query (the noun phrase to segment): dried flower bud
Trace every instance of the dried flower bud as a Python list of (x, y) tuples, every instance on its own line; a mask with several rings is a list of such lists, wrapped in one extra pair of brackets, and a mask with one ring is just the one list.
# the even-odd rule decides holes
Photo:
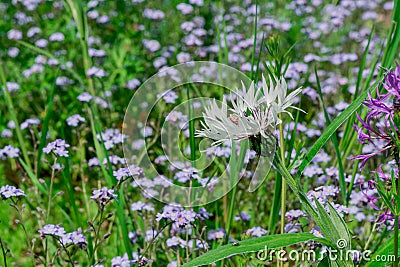
[(111, 236), (111, 233), (107, 232), (109, 233), (106, 233), (103, 237), (104, 241), (105, 240)]

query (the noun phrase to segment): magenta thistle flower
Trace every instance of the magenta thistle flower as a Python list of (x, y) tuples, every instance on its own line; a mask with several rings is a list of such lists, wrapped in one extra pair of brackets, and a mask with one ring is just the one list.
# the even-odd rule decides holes
[(354, 125), (354, 127), (358, 134), (358, 140), (363, 144), (372, 144), (377, 146), (377, 143), (382, 143), (385, 145), (378, 147), (375, 152), (360, 155), (353, 158), (361, 160), (360, 168), (364, 167), (368, 159), (369, 159), (384, 152), (386, 156), (393, 155), (397, 163), (400, 164), (398, 147), (400, 143), (398, 137), (400, 133), (397, 126), (400, 121), (400, 67), (398, 64), (395, 69), (386, 73), (384, 82), (382, 84), (386, 91), (386, 94), (381, 94), (376, 88), (376, 95), (375, 99), (370, 93), (367, 100), (363, 103), (368, 109), (368, 113), (364, 121), (357, 113), (357, 118), (361, 125), (361, 126)]

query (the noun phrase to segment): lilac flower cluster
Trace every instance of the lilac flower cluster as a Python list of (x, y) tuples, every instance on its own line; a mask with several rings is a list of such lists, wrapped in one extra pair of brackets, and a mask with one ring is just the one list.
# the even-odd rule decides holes
[(122, 158), (116, 155), (109, 155), (108, 158), (104, 158), (102, 162), (100, 162), (98, 158), (94, 157), (94, 158), (89, 159), (88, 164), (89, 167), (98, 166), (100, 166), (100, 164), (106, 165), (107, 168), (109, 166), (107, 166), (109, 162), (113, 165), (126, 164), (126, 162), (125, 158)]
[(109, 189), (105, 187), (102, 188), (97, 190), (93, 190), (92, 195), (90, 198), (94, 200), (100, 207), (104, 207), (105, 206), (112, 200), (117, 198), (117, 195), (115, 194), (113, 189)]
[(52, 236), (56, 237), (59, 242), (62, 246), (68, 246), (73, 244), (83, 246), (83, 245), (87, 245), (87, 241), (86, 238), (80, 230), (69, 233), (66, 233), (65, 229), (59, 225), (48, 224), (43, 227), (39, 230), (40, 237), (43, 239), (47, 236)]
[(216, 230), (210, 230), (207, 235), (207, 239), (210, 240), (216, 240), (225, 238), (225, 229), (221, 228), (220, 228)]
[(3, 200), (8, 199), (13, 197), (17, 197), (26, 196), (23, 190), (16, 188), (15, 186), (5, 185), (0, 188), (0, 195)]
[(7, 159), (8, 158), (15, 158), (19, 157), (19, 152), (20, 152), (19, 148), (16, 148), (10, 145), (8, 145), (0, 149), (0, 159), (3, 160)]
[(258, 226), (250, 228), (246, 231), (246, 235), (251, 235), (253, 237), (260, 237), (267, 234), (268, 232), (268, 231)]
[(156, 220), (159, 221), (162, 219), (169, 220), (181, 227), (184, 227), (194, 222), (196, 218), (196, 213), (192, 211), (188, 210), (184, 210), (181, 206), (175, 204), (169, 204), (163, 208), (163, 212), (162, 213), (158, 213), (157, 216)]
[(59, 225), (47, 224), (49, 225), (46, 225), (39, 230), (39, 235), (40, 233), (41, 238), (45, 238), (46, 235), (50, 235), (54, 236), (61, 237), (66, 233), (64, 228)]
[(67, 121), (67, 125), (75, 127), (77, 127), (80, 122), (85, 122), (86, 120), (86, 119), (82, 117), (82, 116), (78, 114), (75, 114), (67, 118), (66, 123)]
[[(135, 264), (138, 264), (140, 266), (144, 266), (150, 261), (145, 257), (140, 256), (137, 252), (133, 252), (132, 255), (132, 260), (130, 260), (128, 254), (125, 253), (122, 257), (120, 256), (114, 257), (111, 261), (111, 267), (126, 267), (135, 266)], [(141, 260), (140, 261), (140, 262), (137, 261)]]
[(108, 76), (108, 75), (104, 70), (93, 66), (89, 69), (88, 70), (86, 74), (88, 77), (92, 77), (94, 76), (98, 78), (102, 78), (106, 76)]
[(29, 119), (28, 119), (21, 123), (20, 127), (22, 131), (23, 130), (29, 128), (29, 127), (34, 125), (38, 125), (40, 124), (40, 120), (36, 118), (31, 118)]
[(119, 181), (132, 176), (137, 177), (138, 177), (142, 176), (144, 172), (143, 169), (137, 166), (133, 165), (131, 165), (131, 166), (118, 169), (119, 170), (113, 171), (113, 173), (114, 177)]
[(87, 243), (86, 237), (84, 236), (82, 232), (78, 230), (73, 232), (64, 234), (61, 239), (60, 242), (65, 246), (72, 244), (86, 245)]
[(199, 248), (208, 248), (208, 244), (198, 239), (193, 240), (193, 239), (187, 241), (179, 237), (175, 236), (172, 237), (167, 239), (166, 241), (166, 245), (169, 247), (193, 248), (193, 245), (195, 242), (197, 250)]
[(251, 217), (252, 216), (245, 212), (240, 212), (239, 214), (234, 216), (234, 220), (237, 221), (250, 221)]
[(114, 147), (115, 145), (120, 144), (121, 144), (126, 137), (119, 129), (108, 129), (106, 130), (100, 134), (97, 134), (97, 138), (99, 141), (103, 141), (104, 143), (105, 148), (108, 150)]
[(71, 146), (65, 142), (67, 141), (60, 139), (56, 139), (56, 140), (50, 143), (44, 148), (43, 147), (43, 152), (47, 154), (52, 153), (53, 153), (57, 156), (62, 157), (67, 157), (69, 156), (67, 148)]
[(148, 203), (143, 203), (142, 201), (138, 201), (134, 203), (132, 203), (131, 208), (132, 211), (154, 211), (154, 208), (152, 204), (151, 203), (147, 204)]

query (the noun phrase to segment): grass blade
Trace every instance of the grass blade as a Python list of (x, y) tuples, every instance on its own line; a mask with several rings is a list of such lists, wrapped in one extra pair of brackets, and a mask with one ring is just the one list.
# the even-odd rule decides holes
[[(335, 131), (332, 135), (331, 139), (333, 144), (337, 159), (339, 170), (339, 184), (342, 197), (343, 201), (346, 201), (347, 197), (346, 190), (346, 185), (344, 173), (344, 169), (341, 154), (339, 148), (339, 144), (337, 139), (336, 132)], [(321, 102), (322, 107), (324, 112), (326, 122), (329, 126), (331, 123), (331, 121), (328, 113), (325, 106), (322, 92), (319, 78), (316, 67), (314, 68), (317, 84), (317, 90), (319, 94)]]
[[(46, 115), (43, 122), (43, 126), (42, 128), (40, 140), (38, 148), (38, 153), (37, 157), (36, 168), (35, 168), (37, 176), (40, 177), (41, 158), (43, 154), (42, 148), (43, 149), (45, 145), (47, 140), (46, 139), (49, 127), (49, 122), (51, 117), (53, 113), (53, 110), (52, 110), (54, 102), (54, 97), (56, 86), (55, 81), (50, 91), (47, 104), (45, 110)], [(56, 74), (56, 78), (58, 75), (59, 69)]]
[(28, 155), (28, 151), (26, 147), (25, 141), (22, 135), (21, 129), (17, 117), (12, 100), (9, 94), (9, 91), (7, 86), (6, 81), (4, 70), (2, 61), (1, 63), (0, 61), (0, 81), (2, 85), (0, 88), (4, 86), (4, 96), (6, 103), (11, 119), (14, 123), (15, 125), (15, 129), (17, 136), (18, 142), (21, 148), (23, 157), (25, 162), (25, 166), (24, 167), (27, 171), (31, 171), (32, 169), (30, 159)]
[(368, 91), (369, 92), (379, 84), (380, 80), (377, 80), (373, 85), (369, 87), (369, 89), (363, 92), (335, 119), (331, 123), (324, 132), (317, 140), (305, 156), (301, 164), (298, 169), (297, 177), (300, 177), (305, 168), (310, 164), (312, 160), (319, 151), (343, 123), (360, 107), (362, 103), (368, 95)]
[(311, 240), (322, 243), (328, 243), (324, 238), (319, 238), (309, 233), (297, 233), (295, 234), (273, 235), (250, 239), (241, 241), (239, 246), (234, 246), (231, 244), (224, 245), (217, 248), (208, 252), (189, 262), (181, 266), (184, 267), (192, 267), (210, 264), (231, 256), (245, 253), (256, 252), (267, 248), (269, 249), (283, 247)]

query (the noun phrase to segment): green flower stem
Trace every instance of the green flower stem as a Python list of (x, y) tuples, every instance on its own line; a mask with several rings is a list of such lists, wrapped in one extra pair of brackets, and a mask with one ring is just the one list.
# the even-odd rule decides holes
[[(399, 258), (398, 253), (399, 245), (398, 234), (399, 224), (399, 214), (398, 205), (396, 205), (396, 211), (394, 225), (394, 242), (393, 246), (394, 246), (393, 250), (395, 255), (395, 260), (393, 265), (394, 267), (398, 267), (399, 265)], [(395, 183), (396, 189), (396, 193), (398, 197), (399, 195), (399, 183), (398, 178)], [(399, 165), (399, 161), (398, 163), (399, 154), (398, 151), (395, 156), (397, 157), (396, 160)]]
[(3, 93), (4, 91), (4, 97), (6, 102), (7, 108), (9, 111), (10, 116), (15, 125), (15, 129), (19, 145), (20, 144), (21, 149), (24, 160), (30, 171), (31, 169), (31, 164), (25, 144), (25, 139), (23, 138), (19, 123), (17, 117), (11, 97), (10, 97), (8, 88), (6, 84), (6, 81), (2, 62), (0, 62), (0, 74), (1, 84), (2, 84), (4, 88)]
[(5, 244), (4, 246), (1, 238), (0, 239), (0, 246), (2, 251), (3, 257), (4, 267), (7, 267), (7, 252), (5, 246)]
[(398, 245), (399, 247), (398, 238), (398, 232), (399, 216), (397, 215), (395, 215), (394, 228), (394, 246), (395, 260), (393, 265), (394, 267), (398, 267), (399, 260), (398, 251)]
[(50, 183), (49, 193), (48, 197), (49, 197), (47, 209), (46, 216), (46, 224), (48, 221), (51, 207), (51, 203), (53, 198), (52, 192), (53, 194), (53, 188), (55, 173), (55, 165), (57, 161), (57, 157), (55, 157), (54, 161), (53, 166), (51, 166), (52, 169)]
[[(281, 234), (284, 234), (285, 220), (286, 200), (286, 179), (282, 179), (281, 194), (281, 225), (280, 230)], [(285, 155), (284, 142), (283, 123), (281, 123), (280, 126), (280, 150), (282, 162), (282, 163), (285, 167)], [(283, 262), (279, 263), (283, 266)], [(282, 120), (282, 116), (280, 116), (281, 121)]]

